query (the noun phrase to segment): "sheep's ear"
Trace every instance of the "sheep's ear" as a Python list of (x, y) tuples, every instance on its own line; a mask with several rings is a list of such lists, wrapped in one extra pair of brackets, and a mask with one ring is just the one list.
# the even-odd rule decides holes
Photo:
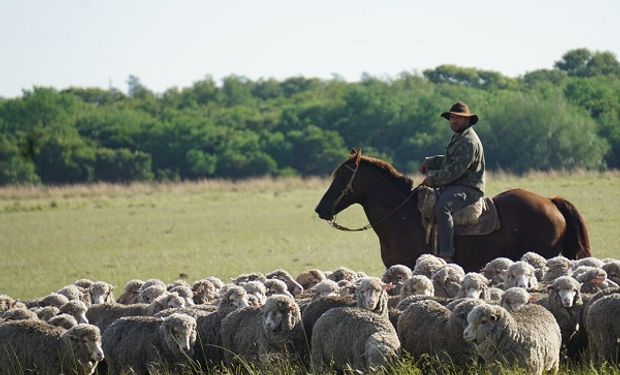
[(391, 282), (390, 283), (384, 284), (383, 288), (385, 291), (389, 291), (395, 288), (397, 286)]
[(350, 151), (349, 157), (352, 158), (355, 156), (357, 156), (358, 150), (354, 148), (353, 147)]
[(493, 322), (496, 322), (498, 319), (497, 315), (493, 314), (490, 316), (490, 320)]

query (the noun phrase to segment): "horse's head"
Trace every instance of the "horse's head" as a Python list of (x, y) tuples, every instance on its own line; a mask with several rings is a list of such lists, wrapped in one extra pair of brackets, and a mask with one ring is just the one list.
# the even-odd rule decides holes
[(347, 160), (340, 164), (332, 174), (332, 182), (328, 189), (315, 209), (315, 211), (321, 219), (330, 220), (338, 213), (355, 203), (359, 202), (360, 196), (360, 189), (356, 189), (356, 177), (359, 169), (361, 157), (361, 150), (357, 150), (353, 149)]

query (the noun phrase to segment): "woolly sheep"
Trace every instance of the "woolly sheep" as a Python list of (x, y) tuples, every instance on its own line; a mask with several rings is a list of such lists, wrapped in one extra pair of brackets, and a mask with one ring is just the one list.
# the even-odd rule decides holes
[(468, 324), (463, 333), (465, 340), (474, 344), (477, 353), (482, 357), (492, 373), (499, 374), (502, 365), (525, 367), (529, 372), (541, 375), (543, 371), (550, 370), (557, 371), (559, 366), (561, 339), (560, 329), (552, 314), (541, 306), (529, 304), (510, 312), (500, 306), (484, 304), (476, 307), (469, 313), (467, 318)]
[(196, 304), (202, 304), (210, 302), (214, 300), (217, 296), (217, 289), (211, 281), (207, 279), (202, 279), (194, 282), (191, 288), (193, 295), (193, 302)]
[(101, 347), (101, 338), (99, 329), (93, 325), (81, 324), (67, 330), (40, 321), (28, 320), (21, 320), (0, 324), (0, 374), (20, 374), (31, 371), (40, 374), (54, 375), (59, 374), (89, 375), (93, 373), (97, 365), (104, 357), (104, 353)]
[(606, 271), (608, 279), (616, 283), (616, 284), (620, 284), (620, 261), (616, 260), (610, 260), (610, 261), (604, 264), (601, 268)]
[(359, 279), (354, 282), (349, 281), (349, 280), (344, 279), (337, 282), (337, 283), (339, 290), (339, 295), (343, 297), (354, 297), (356, 289), (357, 289), (357, 282)]
[(616, 364), (620, 362), (620, 294), (615, 293), (603, 297), (597, 300), (590, 305), (585, 316), (589, 349), (593, 361), (599, 364), (606, 362)]
[(33, 311), (26, 309), (19, 308), (15, 309), (8, 310), (0, 314), (0, 323), (8, 321), (19, 320), (39, 320), (37, 314)]
[(431, 296), (435, 294), (434, 286), (431, 280), (427, 276), (423, 275), (414, 275), (403, 282), (401, 286), (400, 293), (400, 299), (402, 300), (412, 295), (426, 295)]
[(316, 285), (309, 289), (311, 291), (313, 299), (324, 298), (331, 296), (336, 296), (340, 295), (340, 288), (336, 282), (332, 280), (326, 279), (316, 284)]
[(94, 282), (93, 280), (82, 278), (83, 279), (76, 280), (73, 284), (85, 290), (87, 290)]
[(303, 362), (306, 345), (299, 307), (292, 297), (280, 294), (269, 297), (262, 309), (250, 307), (233, 311), (223, 319), (221, 328), (222, 344), (225, 349), (225, 358), (227, 362), (236, 362), (234, 358), (239, 357), (245, 360), (259, 360), (263, 361), (272, 358), (277, 358), (283, 360), (298, 360)]
[(435, 271), (447, 264), (442, 258), (435, 256), (431, 254), (421, 254), (416, 260), (414, 267), (412, 271), (413, 275), (424, 275), (430, 279)]
[(158, 373), (158, 370), (189, 370), (196, 340), (196, 319), (183, 314), (173, 314), (163, 319), (143, 316), (137, 317), (125, 317), (116, 321), (104, 332), (102, 341), (104, 350), (107, 356), (108, 371), (113, 375), (131, 371), (137, 375)]
[(485, 277), (481, 274), (473, 272), (466, 274), (463, 279), (461, 286), (457, 294), (456, 298), (469, 298), (486, 300), (490, 300), (490, 294), (489, 287), (490, 281)]
[(287, 284), (283, 281), (278, 279), (267, 279), (264, 283), (266, 290), (266, 296), (268, 297), (276, 294), (280, 294), (287, 295), (292, 298), (294, 298), (292, 294), (289, 292)]
[(90, 296), (90, 301), (92, 305), (99, 304), (107, 302), (114, 302), (113, 292), (114, 286), (108, 283), (101, 281), (97, 281), (88, 288), (88, 292)]
[(149, 304), (153, 302), (157, 298), (162, 295), (163, 295), (167, 292), (167, 288), (165, 285), (157, 284), (153, 284), (149, 286), (145, 283), (140, 289), (138, 296), (138, 303), (144, 303)]
[(122, 294), (117, 298), (116, 302), (122, 304), (133, 304), (138, 302), (138, 297), (140, 288), (144, 285), (144, 281), (137, 279), (132, 279), (125, 284), (124, 290)]
[(230, 313), (238, 308), (249, 307), (247, 292), (242, 286), (232, 285), (225, 289), (220, 297), (217, 310), (209, 315), (197, 317), (197, 323), (198, 341), (196, 347), (196, 358), (201, 365), (208, 368), (221, 362), (224, 358), (221, 339), (221, 331), (220, 331), (222, 320)]
[(600, 268), (604, 265), (603, 261), (595, 257), (586, 257), (574, 261), (573, 264), (573, 269), (583, 266), (596, 268)]
[(257, 280), (256, 280), (246, 282), (241, 285), (246, 291), (249, 297), (254, 296), (258, 302), (258, 306), (264, 305), (266, 298), (266, 293), (267, 291), (263, 283)]
[(41, 307), (50, 306), (60, 307), (61, 306), (68, 302), (69, 302), (69, 300), (66, 296), (56, 293), (52, 293), (48, 295), (43, 297), (37, 301), (37, 305)]
[(577, 281), (582, 283), (580, 291), (583, 293), (596, 293), (602, 290), (610, 288), (615, 288), (619, 285), (612, 281), (607, 279), (607, 274), (604, 269), (596, 268), (593, 269), (589, 270), (580, 275), (576, 277)]
[(514, 262), (510, 259), (505, 257), (499, 257), (494, 259), (487, 263), (481, 272), (487, 279), (491, 280), (491, 285), (501, 285), (505, 283), (508, 270)]
[(220, 290), (222, 288), (224, 284), (220, 278), (213, 276), (209, 276), (205, 278), (205, 279), (211, 282), (216, 289), (216, 290)]
[(0, 313), (11, 309), (14, 308), (17, 301), (9, 296), (8, 295), (0, 294)]
[(570, 339), (576, 332), (578, 328), (578, 319), (582, 305), (582, 298), (580, 290), (580, 282), (569, 276), (562, 276), (554, 280), (552, 284), (547, 287), (547, 297), (535, 302), (541, 305), (551, 312), (555, 318), (560, 328), (562, 335), (562, 339), (563, 345), (568, 345)]
[(312, 269), (305, 271), (298, 275), (295, 279), (303, 288), (305, 290), (306, 290), (314, 286), (320, 282), (326, 279), (324, 272), (318, 269)]
[(167, 285), (167, 291), (173, 291), (171, 290), (177, 287), (186, 287), (190, 289), (191, 289), (191, 287), (187, 281), (183, 279), (178, 279)]
[(318, 319), (327, 311), (333, 308), (340, 307), (351, 307), (356, 306), (356, 300), (350, 297), (334, 296), (330, 296), (323, 298), (319, 298), (310, 302), (303, 310), (302, 319), (303, 326), (307, 336), (308, 336), (308, 341), (311, 342), (312, 330)]
[(561, 276), (570, 276), (571, 274), (572, 264), (571, 260), (565, 257), (560, 255), (547, 260), (547, 269), (543, 278), (543, 282), (550, 283), (557, 278)]
[(401, 347), (395, 329), (388, 319), (387, 296), (385, 285), (376, 277), (363, 278), (356, 292), (357, 307), (346, 307), (334, 308), (324, 313), (317, 321), (312, 331), (311, 348), (311, 359), (313, 368), (318, 372), (326, 366), (332, 365), (341, 370), (347, 368), (364, 372), (387, 366), (397, 359)]
[(33, 310), (41, 320), (46, 321), (47, 321), (56, 315), (60, 313), (60, 309), (58, 307), (52, 306), (47, 306), (39, 308), (34, 308)]
[(454, 300), (445, 297), (441, 297), (425, 295), (411, 295), (399, 301), (395, 308), (400, 311), (404, 311), (408, 306), (414, 303), (425, 300), (432, 300), (442, 305), (446, 305)]
[(340, 267), (327, 276), (327, 279), (337, 282), (341, 280), (345, 280), (352, 281), (352, 282), (358, 279), (358, 273), (346, 267)]
[(538, 281), (542, 282), (547, 267), (546, 264), (546, 259), (538, 253), (532, 252), (531, 251), (526, 253), (522, 256), (520, 260), (528, 263), (534, 267), (535, 271), (535, 275)]
[(278, 269), (271, 272), (266, 275), (266, 279), (276, 279), (282, 281), (287, 285), (288, 291), (291, 295), (295, 296), (299, 296), (303, 292), (304, 288), (286, 271), (282, 269)]
[(66, 303), (59, 308), (60, 313), (68, 314), (72, 316), (76, 319), (78, 323), (82, 323), (87, 324), (89, 322), (86, 316), (86, 312), (88, 308), (82, 301), (74, 300)]
[(390, 283), (394, 284), (395, 288), (391, 289), (389, 294), (394, 295), (400, 295), (400, 290), (404, 281), (412, 277), (413, 273), (411, 269), (407, 266), (400, 264), (396, 264), (398, 265), (393, 265), (386, 269), (382, 277), (382, 281), (387, 284)]
[(57, 291), (57, 293), (65, 296), (69, 300), (79, 300), (84, 302), (85, 304), (90, 305), (90, 296), (87, 290), (79, 287), (74, 284), (70, 284)]
[(66, 329), (67, 330), (72, 328), (78, 325), (78, 323), (76, 319), (71, 315), (64, 313), (59, 314), (53, 317), (48, 320), (48, 324)]
[(417, 359), (426, 354), (451, 363), (459, 368), (465, 366), (475, 359), (473, 345), (464, 341), (463, 332), (467, 324), (467, 315), (475, 307), (484, 303), (481, 299), (463, 299), (458, 301), (451, 310), (433, 300), (423, 300), (412, 304), (403, 312), (398, 321), (397, 331), (403, 351), (408, 353)]
[(508, 270), (505, 284), (505, 288), (516, 287), (521, 287), (530, 290), (538, 288), (538, 283), (537, 279), (535, 275), (535, 270), (533, 266), (523, 261), (517, 261), (510, 266)]
[(106, 303), (92, 306), (86, 313), (86, 317), (90, 323), (95, 325), (103, 331), (116, 320), (122, 317), (146, 315), (153, 315), (163, 310), (180, 307), (184, 307), (185, 300), (174, 293), (168, 293), (160, 296), (150, 304), (141, 304), (125, 305), (113, 303)]
[(187, 306), (194, 305), (193, 293), (192, 288), (188, 286), (179, 285), (172, 287), (170, 290), (171, 293), (175, 293), (177, 294), (185, 300), (185, 305)]
[(493, 287), (489, 288), (489, 301), (494, 302), (500, 302), (504, 292), (502, 289), (496, 287)]
[(531, 296), (528, 291), (524, 288), (518, 287), (511, 287), (505, 291), (502, 295), (500, 302), (500, 306), (504, 308), (508, 311), (512, 311), (521, 307), (530, 302)]
[(459, 292), (465, 273), (461, 267), (455, 264), (447, 264), (434, 272), (431, 278), (435, 291), (435, 296), (441, 297), (454, 298)]
[(250, 281), (255, 281), (264, 282), (266, 279), (265, 275), (259, 272), (255, 272), (255, 273), (246, 274), (242, 274), (238, 276), (232, 280), (235, 285), (241, 285)]

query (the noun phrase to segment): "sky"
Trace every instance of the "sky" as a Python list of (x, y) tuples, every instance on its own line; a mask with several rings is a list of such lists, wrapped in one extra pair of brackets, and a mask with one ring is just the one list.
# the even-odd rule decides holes
[(16, 97), (35, 86), (55, 87), (60, 90), (69, 87), (115, 87), (126, 93), (128, 75), (137, 76), (142, 84), (159, 94), (173, 87), (183, 88), (210, 75), (216, 81), (233, 74), (254, 80), (273, 78), (280, 80), (295, 76), (316, 77), (326, 79), (337, 77), (356, 82), (364, 74), (385, 78), (396, 77), (403, 72), (417, 73), (445, 64), (496, 71), (513, 78), (537, 69), (550, 69), (568, 50), (585, 47), (593, 51), (610, 51), (620, 58), (620, 0), (525, 0), (513, 1), (491, 0), (380, 0), (220, 0), (0, 0), (0, 97)]

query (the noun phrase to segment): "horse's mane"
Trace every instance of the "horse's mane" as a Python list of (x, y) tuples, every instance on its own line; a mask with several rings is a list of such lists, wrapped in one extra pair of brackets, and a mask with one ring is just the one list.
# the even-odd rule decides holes
[(384, 160), (368, 156), (362, 155), (359, 162), (366, 162), (371, 165), (377, 167), (381, 171), (382, 171), (400, 182), (405, 185), (410, 189), (413, 187), (413, 181), (411, 178), (404, 175), (398, 171), (388, 162)]

